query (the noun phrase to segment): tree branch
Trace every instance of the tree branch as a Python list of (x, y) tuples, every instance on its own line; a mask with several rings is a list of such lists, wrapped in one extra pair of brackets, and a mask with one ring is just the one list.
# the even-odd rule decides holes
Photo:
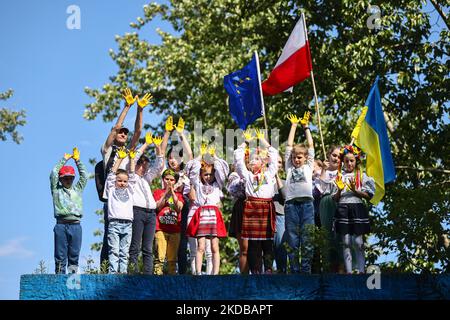
[(443, 12), (441, 7), (440, 6), (437, 2), (436, 0), (430, 0), (430, 1), (438, 12), (441, 17), (449, 30), (450, 30), (450, 26), (449, 23), (448, 18), (445, 13), (446, 12)]
[(395, 166), (396, 169), (414, 170), (417, 171), (424, 171), (437, 172), (450, 174), (450, 170), (443, 169), (429, 168), (417, 168), (406, 166)]

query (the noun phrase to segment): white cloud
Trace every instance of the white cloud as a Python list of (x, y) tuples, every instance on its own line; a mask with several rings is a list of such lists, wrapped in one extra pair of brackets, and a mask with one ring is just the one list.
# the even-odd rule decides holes
[(31, 251), (25, 248), (23, 244), (27, 238), (23, 237), (19, 238), (13, 239), (11, 239), (4, 244), (0, 244), (0, 257), (26, 258), (30, 257), (34, 255), (34, 252)]

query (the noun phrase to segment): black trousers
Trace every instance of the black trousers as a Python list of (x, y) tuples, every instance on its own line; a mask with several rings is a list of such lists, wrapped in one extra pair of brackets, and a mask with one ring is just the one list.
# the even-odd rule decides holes
[(265, 272), (272, 271), (273, 262), (274, 258), (273, 247), (273, 240), (248, 240), (248, 260), (249, 268), (252, 274), (258, 274), (262, 273), (262, 266), (264, 261), (264, 266)]
[(109, 264), (109, 255), (108, 234), (108, 206), (107, 202), (105, 202), (103, 207), (104, 219), (104, 225), (103, 242), (101, 251), (100, 256), (100, 263), (102, 266), (105, 262)]
[(143, 273), (149, 275), (153, 274), (153, 244), (156, 226), (156, 214), (155, 210), (151, 210), (138, 207), (133, 207), (133, 213), (134, 217), (132, 227), (132, 235), (129, 253), (130, 256), (129, 261), (129, 266), (130, 272), (134, 273), (138, 272), (138, 260), (139, 254), (142, 248), (144, 271)]
[(187, 253), (188, 239), (186, 235), (187, 221), (189, 210), (190, 205), (188, 197), (184, 195), (184, 205), (181, 213), (182, 217), (181, 222), (180, 239), (177, 257), (178, 261), (178, 274), (186, 274), (188, 265)]

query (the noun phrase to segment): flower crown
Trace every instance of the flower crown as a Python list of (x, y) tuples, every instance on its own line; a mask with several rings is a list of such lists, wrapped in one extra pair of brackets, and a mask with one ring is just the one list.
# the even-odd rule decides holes
[(342, 161), (343, 157), (349, 153), (352, 153), (355, 157), (356, 158), (360, 160), (361, 158), (362, 153), (361, 149), (354, 145), (346, 145), (343, 147), (341, 147), (340, 152), (340, 157)]

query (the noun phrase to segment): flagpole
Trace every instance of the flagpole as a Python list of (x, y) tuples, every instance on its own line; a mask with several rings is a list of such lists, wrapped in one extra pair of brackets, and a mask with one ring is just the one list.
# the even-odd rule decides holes
[(260, 70), (259, 59), (257, 51), (255, 51), (256, 60), (257, 68), (258, 82), (260, 90), (260, 94), (262, 105), (263, 116), (265, 128), (268, 136), (268, 133), (269, 135), (267, 122), (266, 115), (264, 101), (262, 89), (261, 82)]
[[(324, 159), (326, 159), (326, 152), (323, 137), (321, 126), (321, 122), (320, 115), (318, 100), (315, 83), (314, 74), (312, 68), (310, 74), (312, 80), (314, 96), (315, 100), (315, 105), (318, 123), (318, 125), (321, 141), (323, 151)], [(304, 29), (306, 41), (308, 41), (307, 29), (306, 24), (306, 20), (303, 12), (302, 11), (302, 16), (304, 25)]]

